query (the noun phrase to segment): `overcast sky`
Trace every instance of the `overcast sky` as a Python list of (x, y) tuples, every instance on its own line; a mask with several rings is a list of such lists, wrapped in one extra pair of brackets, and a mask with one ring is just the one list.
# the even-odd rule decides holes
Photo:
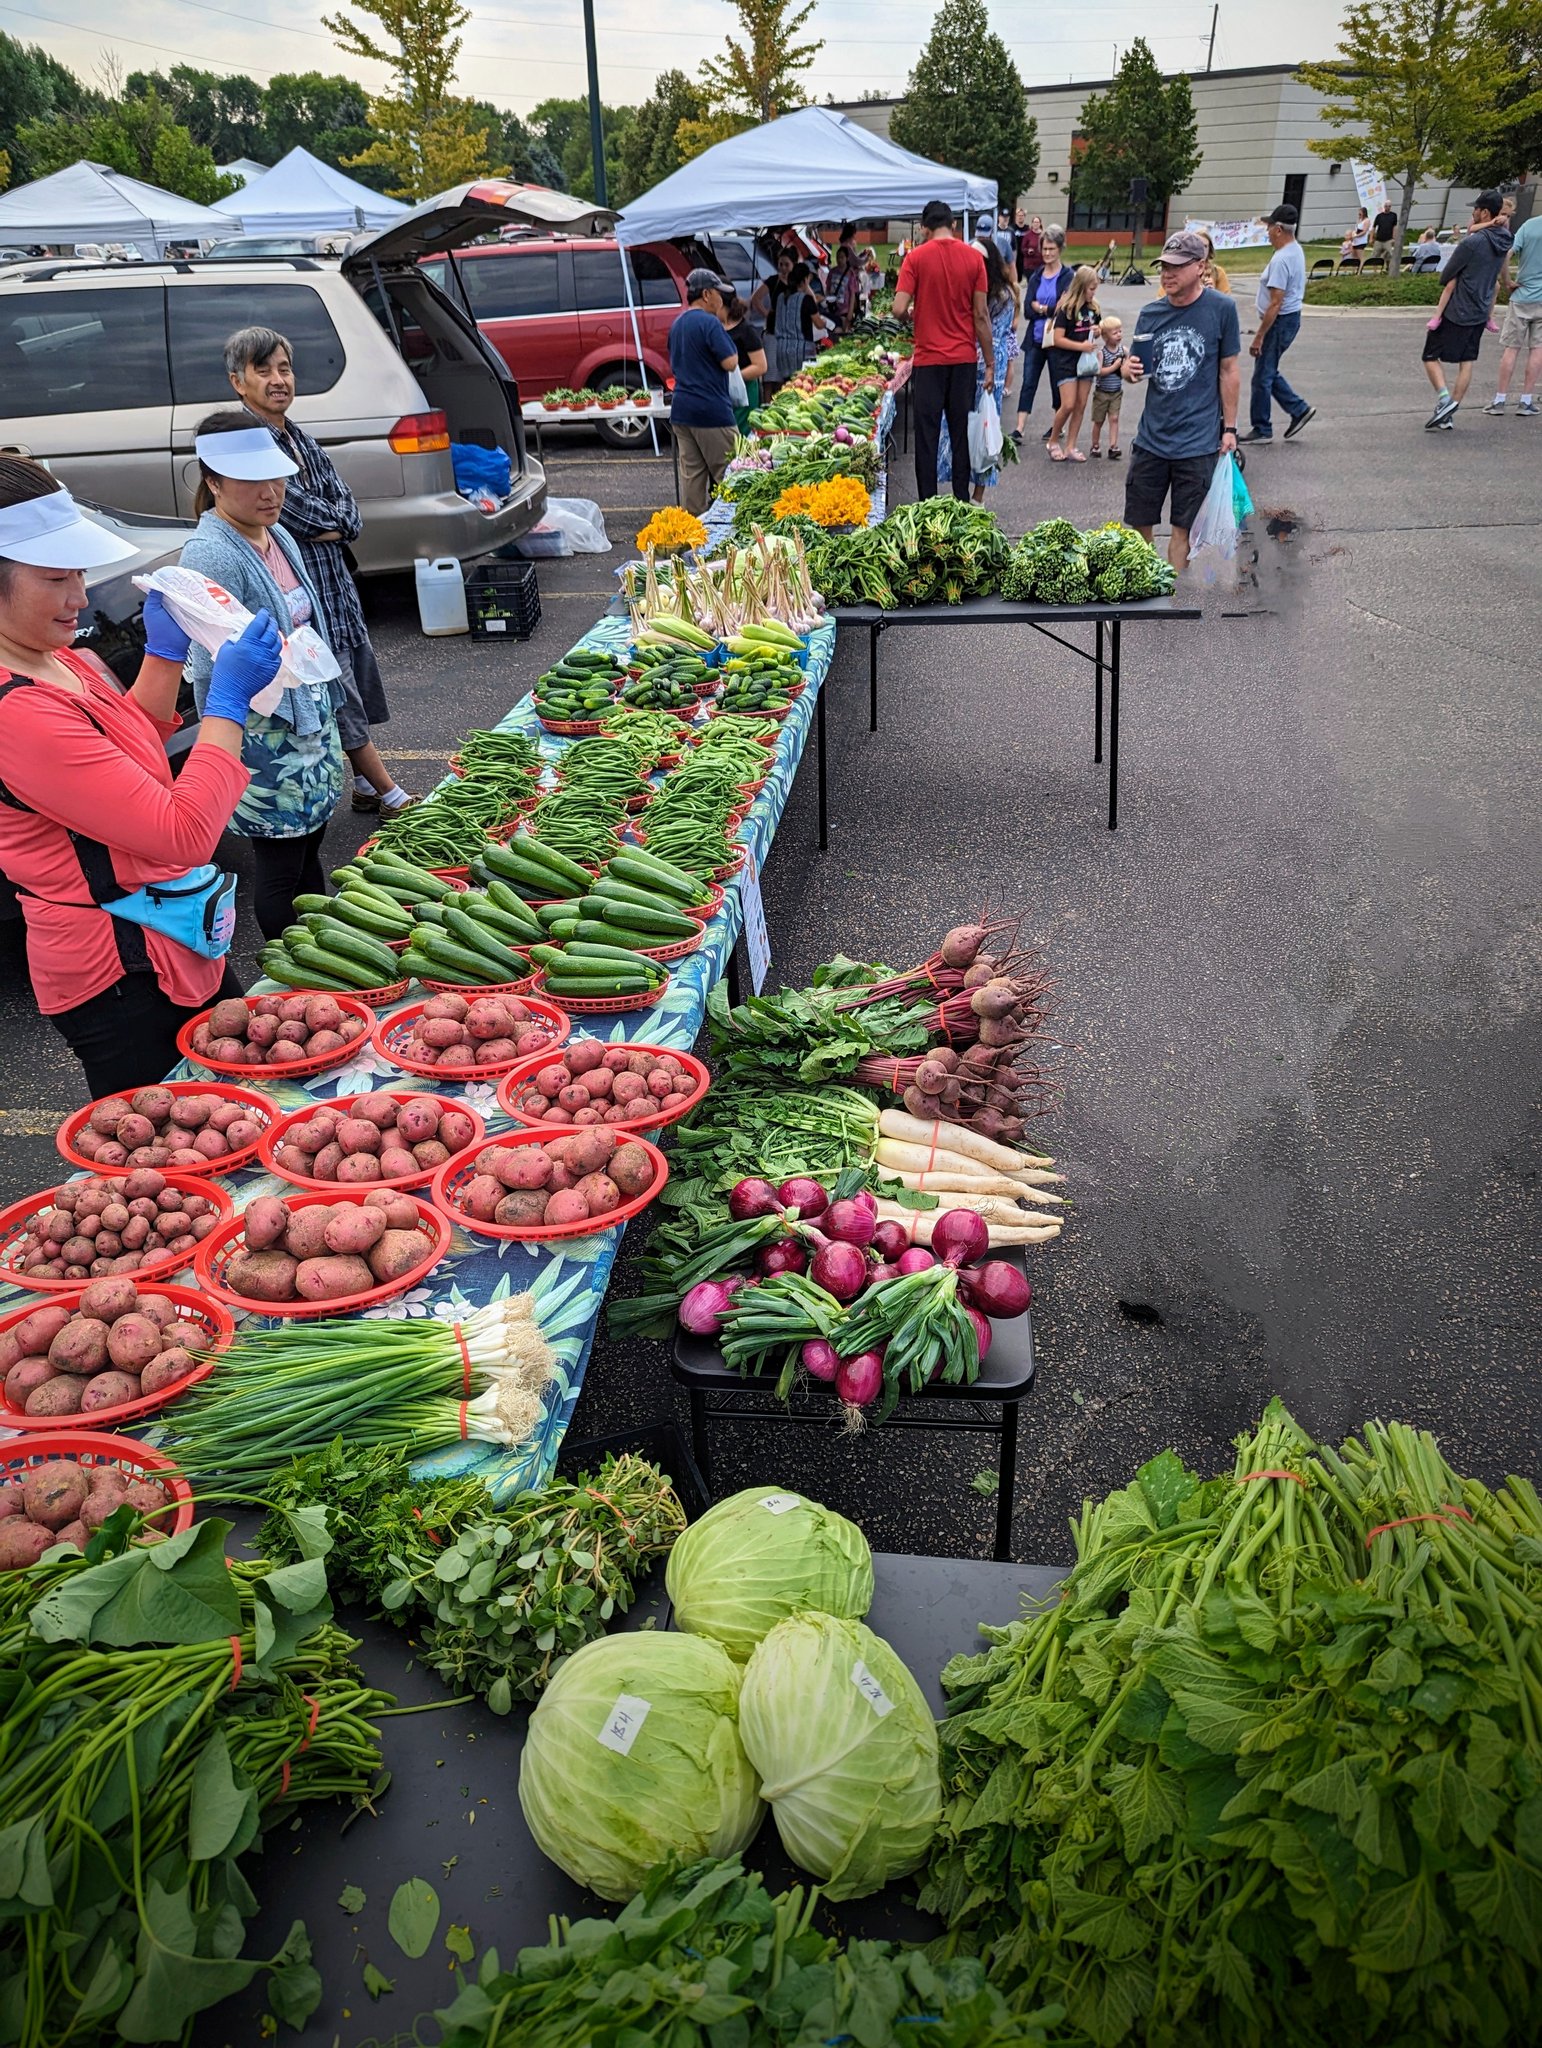
[[(122, 0), (31, 0), (23, 7), (0, 3), (0, 26), (23, 41), (37, 42), (85, 76), (94, 73), (104, 49), (116, 52), (125, 70), (166, 69), (180, 61), (268, 78), (274, 71), (346, 70), (374, 88), (384, 81), (340, 54), (318, 19), (331, 7), (294, 0), (139, 0), (128, 10)], [(1180, 0), (1159, 14), (1160, 32), (1152, 32), (1152, 8), (1141, 3), (1028, 5), (1028, 0), (988, 0), (992, 25), (1005, 38), (1028, 85), (1108, 77), (1118, 49), (1143, 32), (1164, 69), (1203, 70), (1211, 21), (1210, 0)], [(586, 91), (581, 0), (492, 0), (474, 6), (461, 57), (460, 90), (524, 113), (549, 96), (581, 96)], [(602, 97), (612, 105), (644, 99), (657, 72), (674, 66), (691, 74), (738, 23), (726, 0), (675, 0), (658, 28), (659, 9), (645, 0), (596, 0)], [(810, 97), (856, 99), (865, 88), (898, 94), (929, 30), (936, 0), (820, 0), (813, 28), (827, 43), (810, 75)], [(1339, 0), (1300, 0), (1282, 13), (1222, 0), (1215, 50), (1215, 69), (1329, 56), (1341, 13)], [(863, 30), (877, 18), (883, 25), (881, 43)]]

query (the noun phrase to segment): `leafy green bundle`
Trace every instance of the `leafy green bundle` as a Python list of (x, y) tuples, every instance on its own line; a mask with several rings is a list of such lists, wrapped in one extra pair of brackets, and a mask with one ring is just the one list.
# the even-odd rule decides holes
[(947, 497), (896, 506), (880, 524), (843, 535), (832, 535), (808, 550), (809, 577), (829, 606), (870, 602), (885, 609), (958, 601), (993, 590), (1009, 558), (1009, 547), (990, 510)]
[(1045, 2041), (1056, 2012), (1014, 2019), (976, 1961), (937, 1962), (882, 1941), (854, 1941), (845, 1949), (812, 1926), (821, 1893), (797, 1887), (772, 1899), (757, 1874), (745, 1874), (736, 1859), (660, 1867), (614, 1920), (555, 1921), (549, 1944), (521, 1950), (512, 1969), (502, 1970), (495, 1950), (483, 1954), (477, 1978), (437, 2017), (443, 2029), (441, 2048), (584, 2048), (599, 2041), (674, 2048), (802, 2048), (802, 2044), (843, 2041), (875, 2048), (1028, 2048)]
[(367, 1688), (348, 1659), (356, 1644), (331, 1625), (323, 1542), (290, 1566), (225, 1561), (229, 1524), (212, 1519), (152, 1547), (131, 1547), (93, 1561), (56, 1552), (29, 1570), (0, 1574), (0, 1817), (0, 2039), (29, 2048), (62, 2040), (178, 2041), (193, 2016), (267, 1972), (266, 1997), (273, 2014), (300, 2028), (321, 1997), (300, 1921), (273, 1958), (243, 1958), (243, 1923), (258, 1907), (238, 1863), (269, 1825), (302, 1802), (339, 1795), (367, 1803), (381, 1762), (373, 1716), (391, 1700)]
[(272, 1509), (262, 1529), (263, 1545), (279, 1556), (311, 1539), (319, 1522), (335, 1533), (351, 1595), (402, 1624), (422, 1629), (424, 1660), (458, 1690), (476, 1690), (498, 1714), (542, 1691), (557, 1661), (602, 1631), (615, 1613), (629, 1608), (638, 1579), (685, 1528), (684, 1511), (669, 1482), (658, 1469), (632, 1454), (607, 1457), (595, 1474), (559, 1482), (498, 1508), (477, 1480), (411, 1480), (406, 1457), (387, 1449), (350, 1449), (337, 1442), (329, 1451), (298, 1459), (265, 1490)]
[(941, 1727), (946, 1808), (922, 1902), (948, 1921), (950, 1946), (977, 1952), (1015, 2006), (1056, 2000), (1092, 2043), (1325, 2044), (1510, 2043), (1542, 2037), (1542, 1509), (1531, 1486), (1512, 1477), (1498, 1494), (1451, 1471), (1427, 1434), (1373, 1424), (1339, 1451), (1313, 1444), (1276, 1401), (1240, 1447), (1233, 1475), (1202, 1482), (1167, 1451), (1099, 1505), (1088, 1503), (1075, 1530), (1078, 1561), (1055, 1603), (991, 1635), (993, 1648), (947, 1667), (953, 1714)]
[(1000, 594), (1010, 599), (1065, 604), (1112, 603), (1170, 594), (1177, 580), (1171, 566), (1134, 530), (1115, 521), (1089, 532), (1081, 532), (1067, 519), (1055, 518), (1040, 523), (1013, 548), (999, 578)]

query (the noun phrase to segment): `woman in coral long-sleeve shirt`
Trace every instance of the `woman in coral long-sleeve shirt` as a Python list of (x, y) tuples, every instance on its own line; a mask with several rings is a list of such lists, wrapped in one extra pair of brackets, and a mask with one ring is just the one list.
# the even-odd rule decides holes
[(146, 602), (147, 655), (126, 696), (93, 657), (70, 649), (86, 599), (84, 570), (132, 554), (132, 549), (80, 513), (54, 477), (31, 461), (0, 456), (0, 869), (18, 890), (26, 923), (29, 971), (38, 1003), (81, 1060), (92, 1097), (157, 1081), (174, 1065), (179, 1024), (222, 992), (240, 993), (224, 959), (207, 959), (160, 932), (111, 916), (98, 903), (209, 862), (249, 778), (240, 760), (246, 703), (277, 671), (280, 649), (270, 621), (258, 620), (216, 663), (227, 688), (204, 718), (180, 778), (173, 784), (163, 743), (179, 723), (175, 705), (188, 642), (155, 595)]

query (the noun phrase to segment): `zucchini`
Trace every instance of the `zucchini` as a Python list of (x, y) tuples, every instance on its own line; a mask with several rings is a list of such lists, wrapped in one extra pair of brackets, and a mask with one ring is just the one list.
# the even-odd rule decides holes
[(513, 841), (505, 842), (505, 847), (521, 849), (527, 860), (533, 860), (539, 868), (547, 870), (569, 889), (586, 888), (593, 879), (588, 870), (551, 847), (536, 839), (521, 835)]
[(539, 917), (524, 899), (505, 882), (495, 875), (490, 875), (484, 885), (488, 901), (516, 921), (524, 920), (539, 929)]
[(581, 909), (585, 916), (636, 931), (658, 934), (660, 939), (684, 939), (696, 937), (702, 928), (681, 912), (660, 906), (643, 908), (599, 893), (580, 898)]
[(651, 993), (656, 985), (641, 976), (622, 972), (611, 975), (558, 975), (554, 970), (549, 972), (547, 984), (550, 994), (560, 1003), (563, 996), (588, 997), (607, 997)]
[(640, 848), (614, 855), (608, 863), (607, 873), (639, 889), (652, 890), (682, 904), (701, 906), (709, 899), (701, 882), (657, 861)]
[(428, 979), (443, 979), (447, 978), (439, 973), (436, 963), (425, 954), (410, 945), (400, 957), (400, 972), (421, 981)]
[(545, 929), (550, 929), (560, 921), (576, 918), (580, 913), (580, 898), (562, 898), (542, 904), (535, 913), (539, 923)]
[(444, 906), (448, 933), (473, 953), (485, 957), (494, 968), (501, 969), (498, 979), (512, 981), (524, 978), (529, 971), (523, 959), (501, 943), (492, 933), (474, 918), (451, 903)]
[(646, 890), (614, 878), (607, 872), (593, 885), (589, 894), (614, 902), (631, 904), (640, 909), (652, 909), (674, 916), (681, 915), (677, 902), (657, 892)]
[(661, 963), (653, 962), (629, 947), (609, 942), (576, 937), (565, 944), (565, 953), (570, 966), (586, 960), (614, 961), (635, 971), (643, 972), (651, 980), (660, 982), (667, 979), (667, 970)]
[[(601, 919), (584, 917), (576, 921), (575, 930), (570, 934), (564, 934), (564, 943), (570, 945), (577, 941), (599, 944), (625, 951), (637, 953), (641, 946), (649, 942), (649, 935), (614, 926)], [(662, 935), (656, 935), (653, 942), (661, 945), (667, 943)]]
[(515, 978), (502, 972), (483, 955), (459, 944), (449, 934), (434, 927), (424, 927), (416, 940), (434, 966), (433, 979), (460, 982), (464, 985), (487, 985)]
[(405, 938), (413, 921), (404, 906), (394, 906), (390, 915), (378, 908), (376, 903), (358, 895), (350, 888), (325, 901), (327, 907), (324, 913), (370, 936), (382, 939)]
[(512, 913), (492, 901), (491, 897), (475, 891), (466, 891), (450, 906), (474, 917), (499, 938), (516, 945), (540, 936), (542, 928), (533, 912), (522, 904), (518, 913)]
[[(511, 842), (499, 844), (490, 843), (482, 850), (481, 861), (484, 866), (521, 890), (532, 889), (544, 895), (558, 894), (571, 884), (555, 876), (551, 870), (530, 859)], [(585, 875), (586, 884), (591, 878)]]
[(400, 978), (396, 957), (377, 940), (370, 938), (333, 918), (308, 912), (302, 920), (317, 948), (336, 957), (339, 962), (347, 961), (372, 971), (373, 978), (362, 986), (372, 987), (389, 985)]
[(394, 893), (399, 888), (418, 889), (421, 897), (430, 900), (442, 900), (444, 896), (456, 893), (448, 882), (396, 856), (374, 851), (365, 859), (365, 877)]
[[(283, 939), (292, 958), (298, 966), (310, 973), (324, 973), (352, 990), (371, 989), (380, 984), (380, 978), (376, 971), (323, 947), (302, 926), (299, 936), (291, 938), (287, 931)], [(392, 978), (400, 979), (399, 969)]]

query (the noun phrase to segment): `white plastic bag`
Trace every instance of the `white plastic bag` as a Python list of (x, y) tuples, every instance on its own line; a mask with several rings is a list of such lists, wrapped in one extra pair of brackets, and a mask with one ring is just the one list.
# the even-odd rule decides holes
[(737, 364), (728, 374), (728, 395), (730, 404), (736, 408), (745, 408), (749, 403), (747, 386), (741, 369)]
[(980, 404), (969, 416), (968, 435), (970, 467), (975, 474), (982, 474), (999, 466), (1003, 441), (999, 411), (991, 393), (987, 390), (982, 396)]
[(1207, 550), (1228, 562), (1233, 558), (1238, 547), (1237, 488), (1239, 477), (1234, 458), (1224, 452), (1217, 461), (1210, 487), (1190, 530), (1191, 551)]
[[(194, 570), (180, 565), (169, 565), (132, 579), (140, 592), (158, 591), (177, 625), (212, 655), (241, 634), (254, 615), (218, 584)], [(264, 716), (277, 708), (285, 689), (324, 685), (340, 675), (340, 666), (324, 640), (310, 625), (302, 625), (283, 636), (284, 658), (276, 679), (252, 698), (252, 708)]]
[(514, 543), (516, 553), (523, 559), (544, 559), (579, 554), (609, 552), (611, 547), (600, 506), (590, 500), (549, 498), (543, 520)]

